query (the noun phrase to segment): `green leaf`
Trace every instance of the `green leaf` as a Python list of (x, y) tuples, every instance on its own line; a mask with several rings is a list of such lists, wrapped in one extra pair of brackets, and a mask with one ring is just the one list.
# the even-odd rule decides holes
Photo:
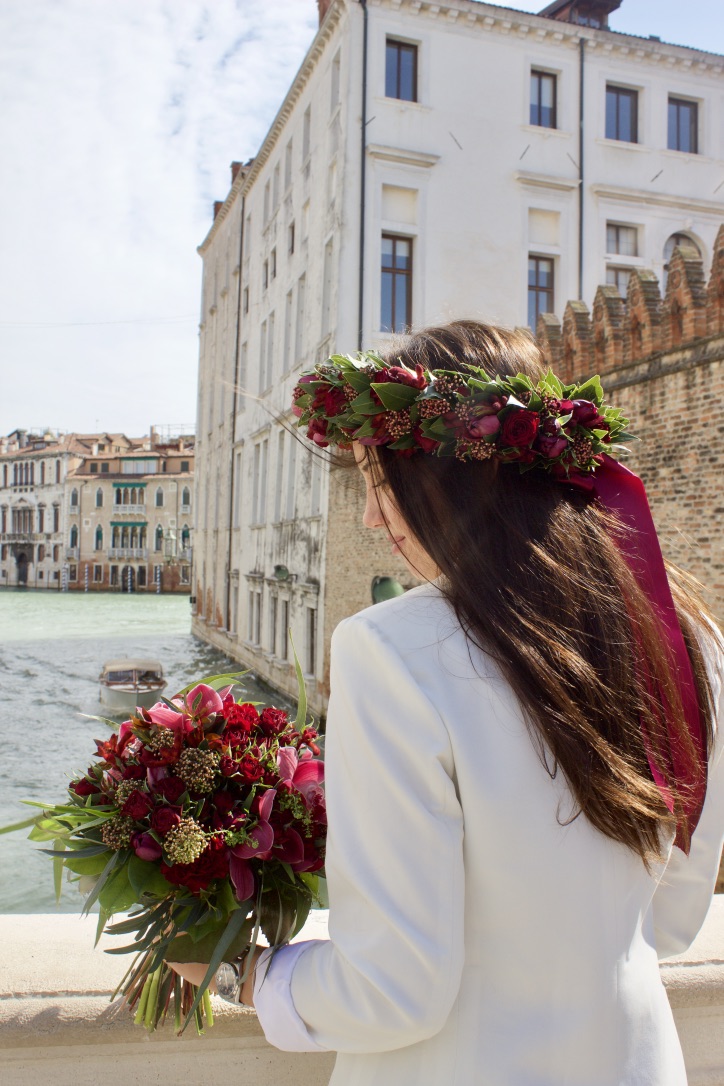
[(136, 894), (129, 882), (127, 865), (118, 867), (106, 882), (99, 895), (100, 905), (110, 914), (127, 909), (136, 902)]
[(67, 842), (66, 848), (66, 842), (61, 839), (60, 842), (61, 846), (60, 849), (42, 849), (38, 851), (51, 856), (55, 856), (59, 855), (66, 856), (69, 850), (73, 859), (81, 859), (109, 853), (109, 848), (104, 844), (92, 844), (82, 848), (83, 842)]
[(369, 417), (352, 435), (354, 440), (359, 440), (366, 437), (373, 437), (375, 433), (375, 427)]
[(120, 727), (120, 723), (105, 717), (97, 715), (82, 713), (77, 714), (86, 719), (96, 721), (102, 723), (114, 732), (118, 732)]
[(290, 627), (289, 632), (289, 636), (293, 651), (294, 663), (298, 687), (298, 708), (294, 726), (297, 731), (302, 731), (306, 725), (307, 709), (307, 704), (306, 689), (302, 670), (294, 644), (291, 629)]
[(197, 989), (196, 996), (181, 1030), (182, 1034), (194, 1016), (203, 996), (227, 951), (241, 931), (246, 922), (246, 918), (243, 910), (236, 910), (231, 916), (222, 935), (211, 954), (208, 968), (201, 984)]
[[(56, 903), (60, 902), (62, 886), (63, 862), (62, 854), (55, 857), (53, 863), (54, 886)], [(55, 846), (59, 853), (63, 853), (64, 845), (62, 838), (55, 841)]]
[(576, 399), (587, 399), (599, 404), (603, 398), (603, 391), (600, 378), (597, 374), (576, 389)]
[(101, 936), (103, 933), (109, 918), (109, 914), (100, 906), (99, 911), (94, 946), (97, 946)]
[(160, 898), (167, 896), (171, 890), (171, 886), (164, 877), (156, 863), (143, 860), (134, 854), (130, 859), (128, 865), (128, 876), (131, 887), (139, 896), (144, 893)]
[(114, 851), (108, 861), (100, 876), (98, 881), (93, 889), (86, 899), (81, 915), (87, 915), (91, 907), (98, 898), (108, 879), (111, 875), (123, 853), (119, 851)]
[[(200, 683), (211, 687), (216, 690), (217, 687), (231, 684), (236, 685), (242, 685), (240, 681), (249, 671), (244, 672), (224, 673), (211, 676), (198, 680), (193, 681), (177, 693), (176, 697), (181, 698), (185, 696), (188, 692)], [(171, 704), (170, 707), (178, 711), (178, 707)], [(162, 699), (168, 704), (167, 699)]]
[[(195, 939), (189, 934), (181, 935), (172, 940), (166, 950), (166, 957), (167, 961), (190, 962), (206, 962), (211, 960), (218, 943), (226, 928), (229, 919), (225, 918), (221, 921), (217, 920), (201, 938)], [(231, 961), (240, 956), (248, 944), (252, 925), (249, 919), (228, 945), (224, 953), (224, 960)]]
[(5, 826), (0, 828), (0, 835), (17, 831), (35, 825), (37, 821), (37, 816), (30, 817), (31, 818)]
[(359, 370), (355, 367), (350, 367), (345, 369), (345, 381), (354, 389), (359, 392), (363, 392), (369, 388), (370, 384), (370, 377)]
[(371, 387), (376, 392), (385, 408), (394, 411), (403, 410), (410, 406), (420, 393), (420, 390), (408, 385), (389, 382), (372, 382)]

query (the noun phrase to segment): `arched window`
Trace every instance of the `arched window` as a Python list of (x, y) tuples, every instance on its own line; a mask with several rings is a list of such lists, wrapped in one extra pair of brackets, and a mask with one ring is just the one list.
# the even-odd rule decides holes
[(114, 503), (118, 505), (122, 504), (123, 498), (123, 493), (121, 488), (115, 488), (115, 492)]
[(18, 485), (19, 471), (19, 467), (17, 463), (13, 464), (13, 485), (16, 486)]
[(669, 237), (665, 244), (663, 253), (664, 269), (662, 290), (665, 291), (671, 259), (676, 248), (680, 246), (687, 246), (695, 249), (701, 259), (702, 255), (701, 249), (698, 243), (688, 234), (681, 232), (676, 232)]
[(40, 465), (40, 484), (43, 485), (45, 484), (45, 462), (43, 461)]
[(42, 504), (38, 506), (38, 532), (43, 534), (44, 530), (44, 524), (45, 508)]
[(53, 561), (56, 562), (60, 561), (59, 560), (60, 548), (57, 544), (53, 546)]
[(95, 537), (95, 550), (100, 552), (103, 548), (103, 530), (100, 525), (96, 528)]
[(182, 493), (182, 506), (190, 506), (190, 490), (188, 487), (184, 487)]
[(7, 487), (8, 483), (8, 466), (3, 464), (3, 487)]
[(138, 504), (143, 505), (145, 504), (145, 487), (140, 487), (138, 493)]
[(128, 488), (124, 488), (123, 491), (123, 504), (128, 504), (129, 502), (129, 493), (130, 493)]
[(164, 498), (163, 489), (159, 486), (156, 491), (155, 498), (155, 507), (163, 507), (164, 503)]
[(95, 503), (97, 508), (101, 508), (103, 505), (103, 492), (102, 488), (98, 488), (96, 492), (96, 499)]
[(78, 529), (76, 525), (72, 525), (70, 532), (70, 548), (76, 548), (78, 544)]
[(60, 460), (56, 460), (55, 465), (55, 482), (60, 484), (61, 478), (61, 464)]
[(139, 548), (146, 548), (146, 526), (139, 527)]
[(158, 552), (162, 551), (163, 547), (163, 540), (164, 536), (163, 529), (160, 525), (156, 528), (155, 535), (155, 551)]
[(181, 531), (181, 543), (182, 549), (186, 549), (190, 544), (190, 530), (188, 525), (185, 523)]
[(124, 526), (121, 530), (121, 547), (126, 548), (129, 546), (128, 539), (128, 528)]
[(29, 469), (30, 478), (29, 480), (31, 485), (34, 485), (35, 477), (35, 466), (34, 462), (30, 462)]
[(59, 532), (59, 508), (58, 504), (54, 504), (53, 509), (53, 532)]
[(136, 504), (136, 492), (135, 488), (131, 488), (129, 496), (129, 504), (134, 505)]
[(70, 505), (74, 508), (78, 508), (78, 490), (74, 488), (71, 492)]

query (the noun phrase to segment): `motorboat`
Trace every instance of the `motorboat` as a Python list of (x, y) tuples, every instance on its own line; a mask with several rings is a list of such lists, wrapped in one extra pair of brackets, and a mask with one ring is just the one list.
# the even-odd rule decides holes
[(101, 704), (112, 710), (132, 712), (136, 707), (150, 708), (157, 701), (167, 685), (160, 662), (152, 659), (126, 658), (108, 661), (104, 664), (99, 677)]

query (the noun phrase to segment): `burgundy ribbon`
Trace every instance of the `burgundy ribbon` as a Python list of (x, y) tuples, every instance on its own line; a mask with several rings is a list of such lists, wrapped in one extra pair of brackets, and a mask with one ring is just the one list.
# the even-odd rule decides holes
[(696, 754), (694, 758), (684, 744), (666, 705), (670, 755), (663, 767), (656, 761), (647, 743), (647, 752), (652, 775), (669, 810), (673, 812), (673, 800), (669, 785), (675, 781), (682, 799), (683, 817), (677, 825), (675, 844), (689, 853), (688, 836), (693, 833), (701, 814), (707, 787), (707, 752), (693, 671), (677, 616), (658, 538), (643, 483), (639, 477), (607, 454), (603, 454), (594, 475), (570, 477), (567, 481), (573, 486), (594, 494), (602, 506), (615, 514), (626, 530), (624, 545), (617, 539), (624, 558), (655, 609), (668, 642), (671, 660), (678, 679), (683, 714)]

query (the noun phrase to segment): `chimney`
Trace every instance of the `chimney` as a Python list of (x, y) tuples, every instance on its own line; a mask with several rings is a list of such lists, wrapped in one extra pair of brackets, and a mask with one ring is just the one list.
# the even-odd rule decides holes
[(333, 1), (334, 0), (317, 0), (317, 4), (319, 13), (319, 25), (321, 25)]
[(621, 6), (622, 0), (555, 0), (538, 13), (541, 16), (565, 22), (602, 29), (608, 29), (608, 18), (610, 14)]
[(218, 201), (214, 201), (213, 210), (213, 218), (216, 218), (225, 201), (221, 200), (216, 200)]
[(234, 161), (231, 164), (231, 175), (232, 187), (236, 180), (238, 175), (243, 166), (242, 162)]

